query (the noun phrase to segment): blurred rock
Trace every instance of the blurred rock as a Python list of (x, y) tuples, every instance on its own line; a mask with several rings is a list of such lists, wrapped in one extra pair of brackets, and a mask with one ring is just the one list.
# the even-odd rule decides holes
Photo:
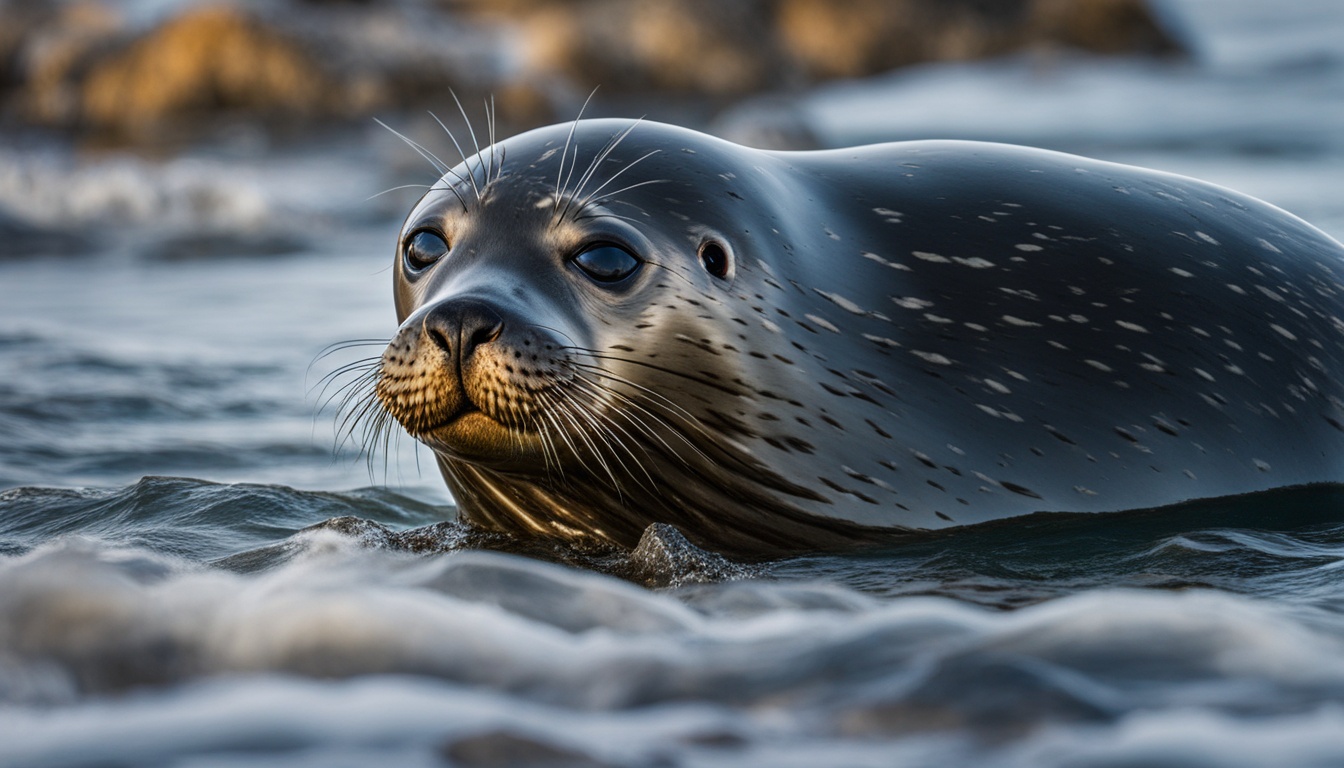
[(293, 40), (233, 8), (222, 6), (191, 9), (102, 61), (90, 73), (81, 90), (81, 116), (88, 124), (117, 134), (144, 135), (174, 119), (232, 111), (256, 112), (283, 118), (313, 116), (335, 88), (317, 65)]
[(713, 97), (734, 97), (835, 78), (861, 77), (916, 63), (984, 58), (1031, 47), (1068, 46), (1101, 53), (1179, 54), (1182, 46), (1158, 24), (1144, 0), (845, 0), (742, 0), (730, 3), (698, 0), (460, 0), (452, 4), (478, 16), (511, 21), (524, 31), (527, 67), (539, 72), (560, 72), (575, 81), (617, 90), (648, 89)]
[(7, 29), (6, 38), (0, 45), (11, 68), (12, 84), (22, 86), (23, 100), (21, 108), (31, 120), (40, 124), (61, 123), (79, 112), (79, 96), (72, 83), (85, 72), (93, 59), (108, 49), (123, 31), (121, 19), (108, 8), (92, 2), (82, 2), (60, 7), (43, 6), (39, 11), (32, 2), (6, 8), (0, 28)]
[(79, 234), (60, 229), (41, 227), (0, 206), (0, 260), (45, 256), (58, 256), (67, 257), (84, 255), (96, 249), (96, 245), (89, 239)]
[(1176, 54), (1182, 49), (1173, 36), (1160, 27), (1143, 0), (1004, 0), (992, 3), (981, 0), (851, 0), (842, 4), (825, 0), (778, 0), (777, 30), (789, 51), (812, 79), (859, 77), (917, 63), (985, 58), (1033, 47), (1067, 46), (1099, 53)]
[(1048, 41), (1102, 54), (1141, 53), (1155, 55), (1172, 55), (1185, 53), (1184, 46), (1172, 32), (1163, 28), (1143, 0), (1032, 0), (1028, 34), (1031, 39)]
[[(268, 258), (305, 253), (311, 246), (311, 242), (293, 234), (270, 232), (255, 233), (208, 232), (175, 235), (145, 246), (142, 252), (147, 259), (160, 261), (177, 262), (210, 260), (214, 261), (227, 258)], [(355, 534), (343, 531), (349, 535)]]
[(191, 3), (158, 23), (135, 29), (121, 17), (119, 5), (86, 2), (44, 3), (0, 1), (0, 85), (8, 113), (28, 124), (71, 130), (100, 142), (156, 144), (212, 133), (240, 121), (290, 133), (333, 122), (364, 120), (377, 112), (418, 107), (453, 109), (453, 91), (468, 104), (480, 104), (485, 94), (498, 94), (501, 113), (535, 124), (553, 119), (552, 98), (545, 88), (507, 77), (501, 29), (478, 21), (468, 22), (419, 3), (291, 2), (265, 4)]
[(578, 83), (598, 85), (605, 89), (667, 91), (713, 97), (746, 94), (778, 86), (790, 69), (790, 63), (768, 35), (769, 4), (763, 0), (743, 0), (725, 3), (718, 0), (586, 0), (582, 2), (537, 2), (510, 15), (523, 27), (527, 66), (537, 72), (560, 72)]
[(168, 17), (142, 18), (146, 6), (87, 0), (0, 0), (0, 100), (10, 121), (72, 130), (87, 138), (162, 146), (241, 122), (302, 137), (311, 127), (359, 119), (381, 112), (421, 108), (455, 111), (451, 89), (475, 115), (482, 99), (494, 95), (503, 135), (573, 115), (584, 94), (600, 85), (599, 101), (620, 102), (630, 112), (632, 98), (692, 118), (746, 96), (791, 91), (826, 79), (860, 77), (919, 62), (981, 58), (1027, 48), (1066, 46), (1102, 53), (1168, 54), (1182, 48), (1158, 23), (1143, 0), (548, 0), (448, 0), (380, 3), (351, 0), (287, 0), (228, 4), (213, 0), (153, 5)]
[(604, 768), (610, 765), (586, 754), (557, 744), (550, 743), (528, 735), (505, 730), (498, 730), (459, 738), (442, 745), (441, 754), (452, 765), (468, 768)]

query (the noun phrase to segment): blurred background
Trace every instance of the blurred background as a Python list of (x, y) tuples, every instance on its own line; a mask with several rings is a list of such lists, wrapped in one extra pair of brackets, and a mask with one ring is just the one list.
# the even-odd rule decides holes
[(321, 377), (344, 362), (379, 352), (376, 344), (315, 361), (330, 342), (387, 338), (394, 330), (387, 271), (400, 219), (435, 171), (377, 119), (455, 163), (460, 157), (435, 114), (469, 151), (488, 140), (490, 113), (498, 137), (574, 117), (592, 93), (585, 116), (648, 116), (763, 148), (808, 149), (917, 138), (966, 138), (1030, 144), (1199, 176), (1268, 200), (1339, 236), (1344, 235), (1344, 5), (1337, 0), (443, 0), (219, 2), (212, 0), (0, 0), (0, 429), (0, 485), (124, 485), (150, 473), (331, 488), (384, 481), (441, 499), (441, 484), (426, 458), (395, 442), (361, 467), (360, 445), (340, 432)]

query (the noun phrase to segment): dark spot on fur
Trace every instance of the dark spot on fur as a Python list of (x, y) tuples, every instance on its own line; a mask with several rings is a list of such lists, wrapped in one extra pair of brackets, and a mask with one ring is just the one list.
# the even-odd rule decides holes
[(875, 484), (872, 478), (864, 474), (848, 468), (844, 468), (844, 470), (851, 478), (870, 485)]
[(1159, 419), (1154, 419), (1153, 422), (1154, 427), (1160, 431), (1171, 436), (1179, 437), (1179, 432), (1174, 427)]
[(1074, 441), (1051, 426), (1047, 425), (1045, 428), (1050, 435), (1063, 442), (1070, 445), (1078, 445)]
[(1030, 489), (1014, 483), (1006, 481), (1000, 481), (1000, 485), (1005, 489), (1017, 494), (1036, 499), (1042, 499), (1042, 497)]
[(871, 497), (856, 490), (852, 489), (846, 488), (824, 477), (818, 477), (819, 480), (828, 487), (840, 493), (852, 496), (861, 500), (867, 503), (877, 505), (879, 502)]
[(936, 516), (941, 519), (952, 523), (954, 519), (940, 511), (935, 511)]

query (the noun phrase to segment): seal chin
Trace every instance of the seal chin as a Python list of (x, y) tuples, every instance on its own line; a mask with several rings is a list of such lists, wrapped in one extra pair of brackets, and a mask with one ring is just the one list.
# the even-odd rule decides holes
[(537, 435), (505, 424), (472, 405), (443, 423), (412, 435), (435, 451), (463, 461), (502, 470), (516, 467), (533, 467), (540, 453), (540, 443)]

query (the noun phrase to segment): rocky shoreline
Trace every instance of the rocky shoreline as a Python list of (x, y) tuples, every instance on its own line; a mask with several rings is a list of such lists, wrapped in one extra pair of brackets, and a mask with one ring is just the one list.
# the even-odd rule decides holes
[(503, 134), (570, 117), (594, 87), (601, 87), (592, 114), (635, 104), (654, 114), (674, 107), (703, 120), (729, 104), (760, 95), (794, 93), (826, 80), (862, 77), (923, 62), (978, 59), (1023, 51), (1080, 50), (1105, 55), (1183, 56), (1190, 52), (1178, 33), (1142, 0), (860, 0), (840, 4), (822, 0), (496, 0), (374, 2), (298, 0), (270, 3), (178, 2), (154, 17), (129, 13), (134, 3), (0, 1), (0, 124), (10, 130), (57, 130), (88, 144), (149, 147), (192, 142), (241, 122), (272, 137), (418, 109), (455, 109), (450, 91), (472, 106), (493, 98)]

